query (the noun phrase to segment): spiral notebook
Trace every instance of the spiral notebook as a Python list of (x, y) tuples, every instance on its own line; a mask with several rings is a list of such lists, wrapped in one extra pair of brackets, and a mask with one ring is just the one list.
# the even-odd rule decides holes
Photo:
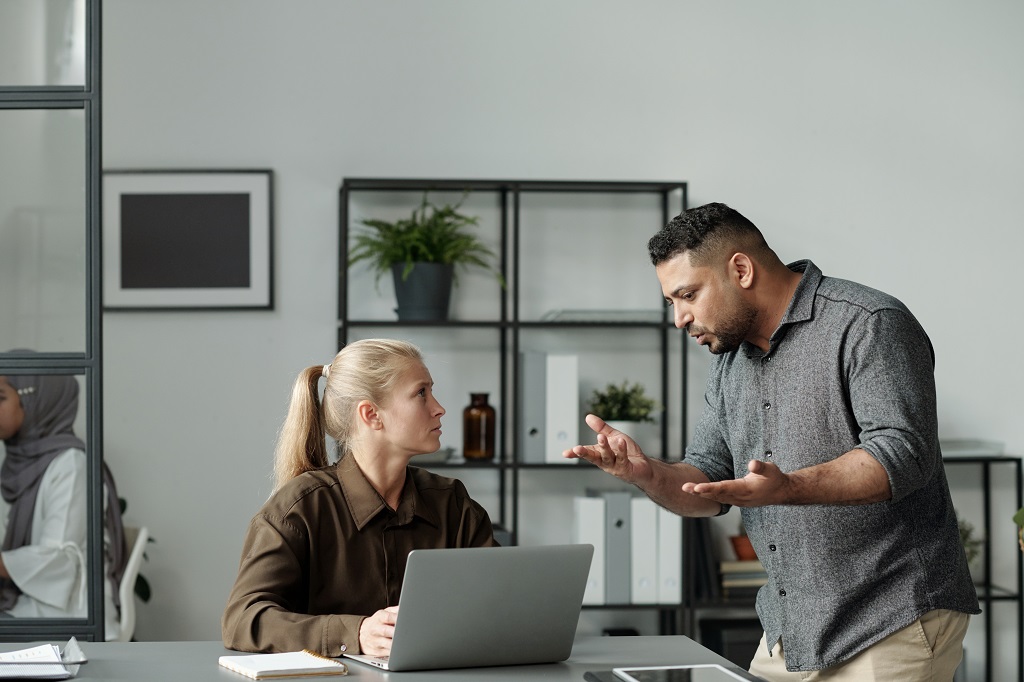
[(221, 666), (252, 679), (270, 679), (309, 676), (339, 676), (348, 674), (347, 666), (340, 661), (306, 650), (294, 652), (240, 655), (226, 655), (218, 658)]
[(0, 653), (0, 679), (31, 679), (62, 680), (74, 677), (80, 664), (85, 664), (87, 660), (77, 642), (76, 638), (72, 637), (63, 651), (51, 643), (20, 650)]

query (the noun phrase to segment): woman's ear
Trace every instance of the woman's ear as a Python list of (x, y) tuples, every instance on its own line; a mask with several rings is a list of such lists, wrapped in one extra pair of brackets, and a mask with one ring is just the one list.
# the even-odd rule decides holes
[(383, 428), (383, 424), (379, 413), (376, 406), (371, 402), (367, 400), (362, 400), (357, 405), (356, 409), (359, 420), (368, 427), (374, 430), (379, 430)]

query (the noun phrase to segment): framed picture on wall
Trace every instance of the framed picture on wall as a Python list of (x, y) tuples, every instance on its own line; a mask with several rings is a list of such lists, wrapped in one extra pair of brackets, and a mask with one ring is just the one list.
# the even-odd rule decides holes
[(273, 309), (273, 223), (272, 216), (273, 172), (265, 169), (210, 170), (110, 170), (103, 173), (103, 303), (106, 310)]

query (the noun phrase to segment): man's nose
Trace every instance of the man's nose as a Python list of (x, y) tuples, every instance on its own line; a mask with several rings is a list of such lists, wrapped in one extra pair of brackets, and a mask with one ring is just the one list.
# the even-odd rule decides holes
[(684, 328), (693, 321), (693, 316), (688, 310), (684, 310), (681, 306), (677, 305), (674, 309), (674, 322), (676, 327), (682, 329)]

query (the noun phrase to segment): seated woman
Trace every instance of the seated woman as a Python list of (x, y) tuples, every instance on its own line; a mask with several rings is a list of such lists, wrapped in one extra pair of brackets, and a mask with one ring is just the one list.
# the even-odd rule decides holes
[[(408, 465), (414, 456), (439, 450), (443, 409), (433, 395), (431, 377), (416, 346), (401, 341), (374, 339), (353, 342), (339, 352), (330, 365), (308, 367), (298, 376), (275, 454), (276, 490), (248, 526), (238, 575), (222, 619), (223, 644), (235, 650), (265, 652), (309, 649), (334, 658), (344, 653), (389, 654), (408, 553), (414, 549), (495, 545), (489, 515), (468, 494), (462, 483)], [(328, 466), (325, 433), (337, 441), (340, 460)], [(318, 396), (318, 379), (326, 377), (322, 403)]]
[[(73, 424), (78, 408), (78, 383), (72, 375), (12, 375), (0, 378), (0, 437), (4, 442), (5, 456), (0, 474), (3, 501), (0, 505), (0, 516), (4, 517), (5, 529), (0, 555), (0, 611), (7, 616), (42, 618), (86, 618), (88, 605), (88, 584), (86, 566), (87, 525), (86, 502), (87, 489), (85, 443), (74, 434)], [(118, 498), (111, 473), (104, 463), (105, 498), (104, 542), (106, 573), (104, 603), (106, 639), (115, 639), (119, 633), (118, 588), (127, 558)]]

